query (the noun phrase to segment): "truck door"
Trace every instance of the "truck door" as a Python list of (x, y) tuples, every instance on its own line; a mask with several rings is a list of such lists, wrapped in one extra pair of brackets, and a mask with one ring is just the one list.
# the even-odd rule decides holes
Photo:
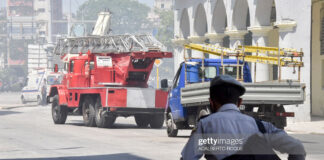
[(71, 60), (69, 64), (69, 68), (67, 76), (67, 86), (69, 87), (73, 87), (73, 81), (72, 80), (74, 68), (74, 60)]
[(173, 118), (176, 119), (184, 118), (183, 113), (183, 108), (181, 104), (181, 88), (185, 87), (184, 86), (184, 78), (182, 72), (184, 73), (182, 67), (184, 65), (180, 65), (180, 66), (175, 77), (173, 81), (172, 89), (170, 93), (169, 102), (170, 107), (172, 112)]

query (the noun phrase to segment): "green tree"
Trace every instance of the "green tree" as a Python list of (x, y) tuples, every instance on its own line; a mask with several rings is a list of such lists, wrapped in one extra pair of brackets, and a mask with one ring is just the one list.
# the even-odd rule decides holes
[(158, 40), (162, 43), (167, 47), (168, 51), (172, 51), (173, 47), (171, 40), (173, 38), (174, 32), (174, 15), (172, 10), (156, 10), (155, 12), (159, 15), (160, 19), (160, 24), (158, 28), (158, 32), (156, 36)]
[[(104, 11), (108, 9), (112, 14), (111, 25), (112, 33), (116, 34), (133, 33), (140, 33), (150, 28), (149, 21), (147, 20), (147, 16), (150, 9), (149, 7), (136, 1), (130, 0), (87, 0), (84, 4), (80, 6), (77, 12), (77, 18), (80, 19), (93, 20), (97, 20), (98, 14), (99, 12)], [(90, 26), (87, 26), (87, 30), (91, 33), (94, 25)]]

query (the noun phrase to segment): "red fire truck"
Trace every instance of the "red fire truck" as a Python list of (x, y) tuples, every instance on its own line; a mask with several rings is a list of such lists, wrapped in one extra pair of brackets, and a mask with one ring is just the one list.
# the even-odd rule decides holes
[(67, 61), (67, 73), (65, 74), (61, 84), (52, 86), (47, 100), (52, 103), (52, 116), (55, 124), (64, 124), (68, 114), (78, 114), (83, 115), (84, 124), (87, 126), (110, 127), (114, 124), (116, 117), (121, 116), (125, 117), (134, 116), (136, 123), (139, 127), (147, 127), (149, 124), (151, 128), (162, 128), (164, 119), (163, 114), (166, 104), (168, 92), (162, 89), (148, 88), (147, 82), (156, 59), (172, 57), (172, 53), (161, 51), (161, 44), (152, 37), (147, 35), (133, 36), (132, 35), (124, 36), (103, 36), (76, 38), (69, 38), (60, 40), (54, 50), (54, 53), (62, 56), (64, 54), (75, 54)]

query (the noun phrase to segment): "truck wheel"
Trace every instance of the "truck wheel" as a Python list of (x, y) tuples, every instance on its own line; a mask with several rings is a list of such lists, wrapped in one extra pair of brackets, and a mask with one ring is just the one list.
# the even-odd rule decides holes
[(65, 106), (59, 105), (59, 100), (58, 95), (55, 95), (53, 99), (52, 106), (52, 117), (55, 124), (64, 124), (67, 118), (68, 112), (68, 108)]
[(92, 100), (91, 96), (87, 96), (83, 102), (82, 106), (83, 118), (85, 126), (94, 127), (96, 126), (95, 117), (95, 111), (93, 99)]
[(172, 116), (172, 113), (171, 112), (167, 112), (166, 117), (166, 124), (168, 137), (176, 137), (178, 133), (178, 130)]
[(147, 115), (135, 115), (134, 118), (135, 116), (135, 121), (138, 127), (142, 128), (146, 128), (147, 127), (149, 123), (149, 118), (151, 118)]
[(155, 115), (151, 116), (150, 122), (148, 123), (150, 123), (150, 127), (153, 128), (157, 129), (162, 127), (163, 126), (164, 118), (163, 114), (159, 115)]
[(95, 117), (96, 125), (100, 128), (108, 128), (112, 127), (116, 119), (116, 116), (111, 115), (107, 114), (104, 114), (103, 111), (103, 107), (102, 107), (100, 98), (99, 97), (96, 99), (95, 108)]
[(37, 105), (41, 105), (42, 104), (42, 100), (40, 96), (37, 96)]
[(22, 104), (26, 104), (26, 99), (25, 101), (24, 96), (21, 96), (21, 100)]

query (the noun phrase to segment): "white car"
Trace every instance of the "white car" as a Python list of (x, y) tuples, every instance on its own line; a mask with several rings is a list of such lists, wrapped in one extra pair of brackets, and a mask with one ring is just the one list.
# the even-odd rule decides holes
[(44, 84), (44, 80), (46, 80), (47, 84), (47, 95), (49, 92), (50, 86), (53, 85), (58, 84), (61, 82), (62, 78), (62, 74), (58, 73), (47, 73), (47, 72), (43, 70), (39, 70), (33, 72), (28, 75), (27, 82), (26, 86), (22, 89), (21, 97), (21, 101), (24, 105), (25, 104), (29, 102), (36, 102), (40, 105), (42, 102), (42, 95), (41, 93), (42, 87)]

